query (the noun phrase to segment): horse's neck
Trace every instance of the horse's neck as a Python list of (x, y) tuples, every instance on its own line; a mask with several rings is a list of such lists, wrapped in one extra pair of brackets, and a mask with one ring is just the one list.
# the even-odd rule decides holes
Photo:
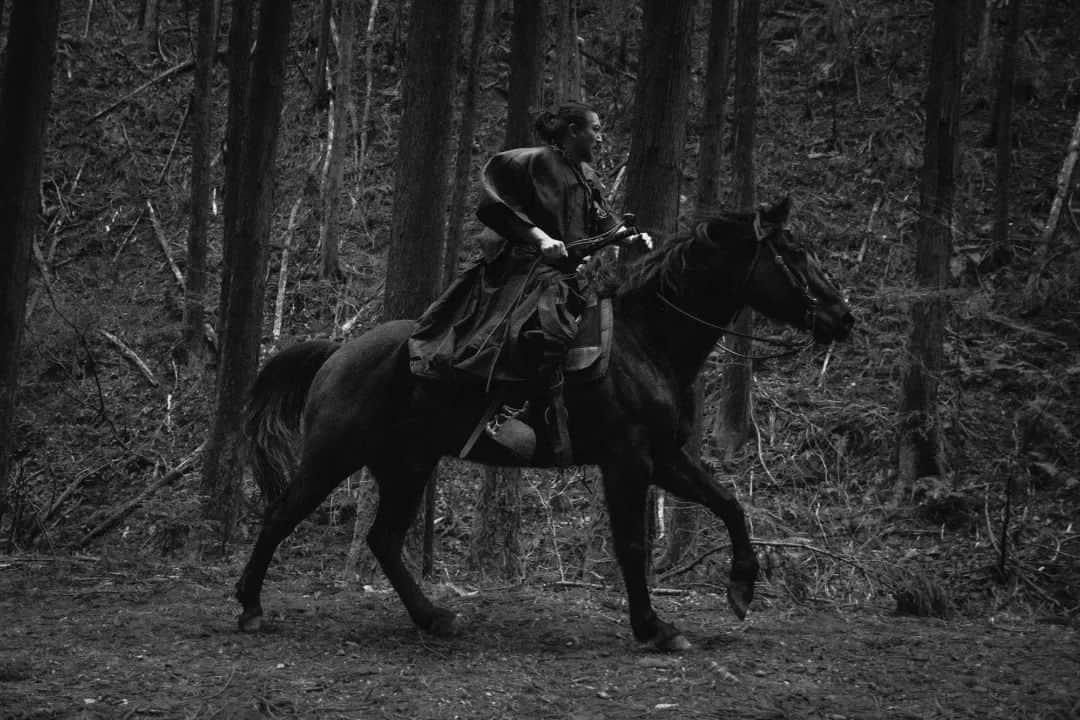
[(672, 368), (681, 383), (692, 383), (704, 366), (711, 352), (723, 334), (721, 328), (729, 323), (738, 309), (738, 303), (731, 301), (724, 303), (722, 307), (710, 307), (701, 301), (701, 293), (695, 294), (689, 287), (678, 290), (670, 289), (639, 293), (622, 298), (615, 316), (627, 318), (626, 330), (634, 334), (638, 342), (654, 361)]

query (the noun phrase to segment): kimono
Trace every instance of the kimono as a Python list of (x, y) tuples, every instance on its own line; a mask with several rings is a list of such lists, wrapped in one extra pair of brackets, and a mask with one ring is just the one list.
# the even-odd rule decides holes
[(534, 226), (566, 244), (610, 230), (617, 224), (603, 199), (603, 188), (594, 170), (586, 164), (573, 165), (556, 146), (511, 149), (493, 156), (484, 167), (477, 217), (490, 230), (482, 240), (484, 258), (467, 269), (419, 319), (409, 343), (411, 369), (416, 375), (458, 381), (532, 381), (542, 365), (559, 362), (577, 331), (580, 314), (590, 300), (578, 285), (575, 260), (554, 264), (546, 263), (529, 233)]

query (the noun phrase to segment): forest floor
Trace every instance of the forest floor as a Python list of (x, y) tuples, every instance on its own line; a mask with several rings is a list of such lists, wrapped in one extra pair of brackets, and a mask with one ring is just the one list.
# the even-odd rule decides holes
[(9, 720), (60, 718), (439, 718), (724, 718), (1080, 718), (1080, 637), (1075, 629), (1010, 615), (952, 621), (897, 616), (879, 605), (823, 606), (774, 603), (740, 623), (731, 618), (722, 595), (684, 590), (656, 597), (657, 611), (677, 623), (695, 647), (681, 654), (663, 655), (637, 646), (629, 632), (622, 593), (614, 589), (538, 586), (462, 588), (447, 584), (429, 587), (436, 599), (466, 617), (461, 635), (448, 639), (429, 637), (413, 627), (394, 593), (378, 586), (344, 588), (313, 564), (270, 574), (265, 600), (270, 627), (254, 635), (236, 630), (234, 601), (224, 591), (238, 574), (239, 565), (134, 564), (94, 557), (14, 555), (0, 559), (0, 648), (0, 717)]

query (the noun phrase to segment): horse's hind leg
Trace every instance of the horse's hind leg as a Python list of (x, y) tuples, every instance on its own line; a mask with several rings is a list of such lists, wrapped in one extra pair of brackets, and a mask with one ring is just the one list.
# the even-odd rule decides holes
[(305, 453), (296, 474), (283, 495), (267, 509), (261, 529), (251, 555), (236, 586), (236, 597), (243, 609), (238, 621), (241, 631), (257, 631), (262, 625), (261, 591), (267, 568), (277, 547), (330, 493), (344, 477), (346, 473), (318, 466), (310, 454)]
[(754, 593), (754, 584), (759, 571), (758, 561), (750, 541), (743, 509), (732, 492), (719, 484), (701, 462), (693, 458), (684, 450), (658, 463), (653, 481), (664, 489), (687, 500), (699, 503), (707, 507), (723, 521), (728, 530), (733, 550), (732, 566), (727, 594), (730, 607), (740, 620), (745, 617)]
[(422, 629), (437, 635), (451, 635), (456, 632), (454, 613), (433, 604), (425, 595), (402, 560), (401, 555), (406, 534), (415, 516), (426, 487), (437, 461), (421, 462), (398, 459), (393, 461), (382, 462), (369, 466), (379, 486), (379, 501), (375, 519), (367, 537), (368, 544), (386, 576), (398, 594), (415, 624)]

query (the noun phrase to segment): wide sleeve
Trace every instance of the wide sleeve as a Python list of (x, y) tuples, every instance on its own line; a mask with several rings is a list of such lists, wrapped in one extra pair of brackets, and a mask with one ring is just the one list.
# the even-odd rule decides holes
[(497, 154), (488, 161), (482, 170), (481, 195), (476, 215), (482, 223), (511, 242), (535, 245), (535, 241), (530, 235), (531, 228), (538, 227), (554, 238), (561, 239), (564, 231), (561, 215), (562, 202), (556, 168), (542, 147), (511, 150)]

